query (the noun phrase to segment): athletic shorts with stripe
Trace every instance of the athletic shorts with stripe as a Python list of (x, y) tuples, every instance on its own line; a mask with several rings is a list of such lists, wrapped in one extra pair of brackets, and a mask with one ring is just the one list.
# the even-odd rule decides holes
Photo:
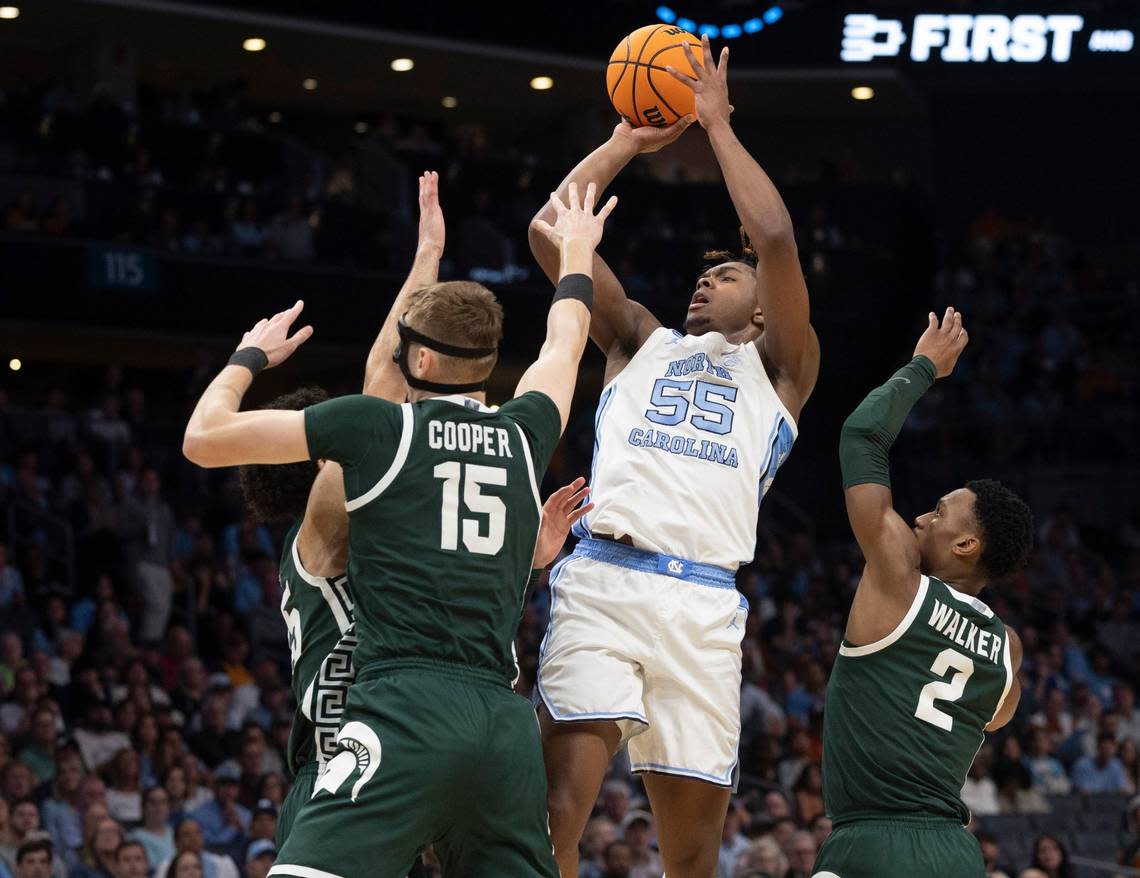
[(609, 541), (585, 539), (551, 572), (552, 616), (541, 650), (537, 689), (542, 702), (554, 721), (565, 722), (614, 719), (628, 744), (632, 770), (690, 777), (727, 787), (735, 785), (740, 725), (741, 645), (749, 604), (735, 589), (734, 572), (648, 552)]

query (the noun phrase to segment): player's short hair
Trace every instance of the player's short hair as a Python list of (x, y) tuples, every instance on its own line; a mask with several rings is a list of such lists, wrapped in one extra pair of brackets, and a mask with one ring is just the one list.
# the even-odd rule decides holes
[(727, 262), (740, 262), (755, 268), (758, 263), (758, 257), (747, 233), (742, 226), (739, 230), (740, 242), (740, 253), (727, 249), (709, 249), (702, 255), (708, 269)]
[[(450, 281), (430, 285), (419, 290), (403, 318), (411, 328), (437, 341), (459, 347), (478, 348), (497, 347), (503, 336), (503, 309), (493, 293), (481, 284), (470, 281)], [(433, 352), (440, 362), (448, 383), (465, 383), (483, 380), (489, 376), (497, 361), (497, 352), (478, 359), (455, 357)]]
[(989, 479), (967, 481), (966, 488), (975, 494), (974, 515), (981, 532), (983, 546), (980, 563), (990, 577), (1000, 579), (1024, 566), (1032, 549), (1034, 525), (1032, 513), (1026, 503), (998, 481)]
[(16, 863), (21, 864), (29, 854), (39, 852), (46, 852), (48, 856), (48, 861), (51, 862), (54, 856), (53, 843), (49, 838), (43, 837), (26, 841), (19, 845), (16, 852)]
[[(261, 523), (291, 521), (304, 515), (309, 494), (318, 470), (316, 461), (303, 461), (298, 463), (269, 465), (263, 464), (239, 466), (239, 481), (245, 505), (251, 517)], [(328, 393), (320, 387), (306, 386), (271, 400), (264, 408), (280, 410), (300, 410), (329, 399)]]

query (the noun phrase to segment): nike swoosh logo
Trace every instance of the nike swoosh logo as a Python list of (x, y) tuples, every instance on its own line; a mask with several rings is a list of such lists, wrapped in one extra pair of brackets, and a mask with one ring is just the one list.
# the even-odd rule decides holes
[(911, 383), (910, 379), (906, 378), (902, 376), (896, 376), (889, 380), (895, 381), (893, 380), (899, 380), (909, 384)]

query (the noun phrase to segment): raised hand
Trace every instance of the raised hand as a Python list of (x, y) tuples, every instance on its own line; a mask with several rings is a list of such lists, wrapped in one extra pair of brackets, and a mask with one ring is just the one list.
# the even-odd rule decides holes
[(418, 249), (431, 248), (443, 252), (445, 240), (445, 224), (443, 214), (439, 203), (438, 172), (426, 171), (418, 178), (419, 190), (418, 196), (420, 216), (419, 220)]
[(932, 361), (937, 371), (937, 378), (944, 378), (951, 374), (957, 361), (968, 342), (968, 334), (963, 325), (961, 313), (948, 306), (940, 324), (934, 312), (929, 312), (928, 325), (918, 342), (914, 354), (915, 356), (924, 355)]
[(583, 477), (578, 477), (571, 483), (559, 489), (548, 498), (544, 505), (541, 525), (534, 554), (533, 564), (534, 568), (543, 568), (550, 564), (562, 549), (571, 527), (580, 519), (594, 508), (593, 504), (584, 502), (588, 497), (590, 490)]
[(695, 115), (689, 114), (679, 119), (671, 125), (660, 129), (647, 124), (636, 128), (627, 121), (623, 121), (615, 127), (613, 136), (635, 149), (637, 153), (653, 153), (677, 140), (695, 119)]
[(304, 307), (303, 301), (299, 300), (291, 308), (259, 321), (255, 326), (244, 334), (237, 349), (252, 347), (260, 348), (268, 358), (267, 369), (276, 366), (288, 359), (298, 347), (313, 335), (313, 326), (306, 325), (290, 336), (289, 331)]
[(568, 188), (568, 206), (561, 201), (556, 193), (551, 193), (551, 203), (556, 213), (556, 219), (553, 225), (543, 220), (536, 221), (534, 227), (558, 247), (574, 241), (589, 242), (589, 249), (594, 250), (602, 238), (604, 222), (617, 204), (617, 197), (613, 196), (601, 207), (597, 214), (593, 213), (596, 185), (591, 181), (587, 186), (584, 200), (580, 201), (577, 183), (571, 182)]
[[(727, 46), (723, 48), (716, 66), (705, 66), (696, 58), (686, 41), (681, 44), (687, 59), (692, 66), (695, 76), (689, 76), (670, 66), (666, 67), (667, 72), (679, 81), (692, 88), (696, 96), (695, 110), (698, 121), (707, 130), (718, 124), (728, 124), (730, 115), (733, 109), (729, 101), (727, 81), (727, 70), (729, 51)], [(712, 59), (710, 38), (705, 34), (702, 38), (703, 59)]]

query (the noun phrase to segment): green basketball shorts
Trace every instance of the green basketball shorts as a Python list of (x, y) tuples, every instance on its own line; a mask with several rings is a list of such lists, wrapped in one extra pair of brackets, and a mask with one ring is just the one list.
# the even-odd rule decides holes
[(942, 818), (899, 816), (859, 819), (838, 824), (819, 850), (812, 878), (953, 878), (984, 878), (985, 872), (979, 843), (959, 822)]
[(316, 781), (314, 796), (302, 806), (269, 874), (294, 878), (404, 878), (422, 850), (433, 844), (445, 875), (467, 878), (559, 878), (548, 831), (545, 776), (537, 719), (530, 704), (501, 683), (458, 665), (421, 661), (364, 668), (351, 688), (337, 740), (339, 750)]
[(276, 835), (276, 846), (280, 849), (289, 833), (299, 810), (312, 796), (319, 770), (319, 766), (316, 760), (311, 760), (303, 765), (297, 773), (292, 788), (285, 798), (279, 811)]

